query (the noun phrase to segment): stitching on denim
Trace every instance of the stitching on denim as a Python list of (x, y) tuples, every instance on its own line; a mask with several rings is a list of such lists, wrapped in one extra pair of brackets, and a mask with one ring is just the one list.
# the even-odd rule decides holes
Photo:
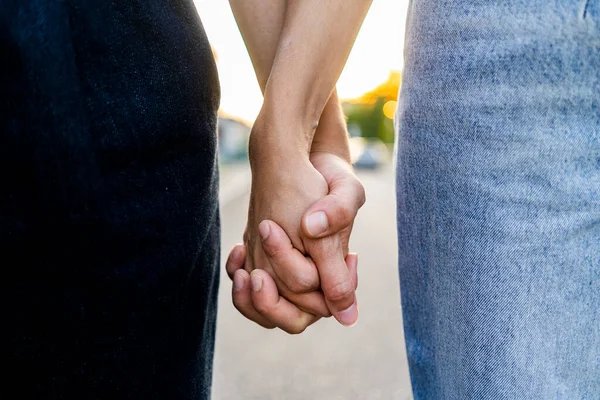
[(586, 2), (584, 6), (583, 11), (582, 18), (585, 19), (586, 19), (588, 13), (588, 9), (590, 4), (590, 0), (586, 0)]

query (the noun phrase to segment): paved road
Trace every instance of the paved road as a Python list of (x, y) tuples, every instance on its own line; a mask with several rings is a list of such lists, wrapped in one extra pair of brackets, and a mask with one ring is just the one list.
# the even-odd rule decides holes
[[(265, 330), (245, 320), (232, 306), (230, 298), (231, 283), (224, 272), (222, 276), (213, 391), (215, 400), (403, 400), (410, 399), (410, 386), (403, 340), (396, 262), (395, 207), (391, 167), (377, 172), (363, 172), (359, 174), (367, 190), (368, 201), (357, 218), (350, 249), (359, 253), (359, 282), (358, 296), (361, 315), (358, 324), (352, 328), (341, 327), (332, 319), (320, 321), (300, 336), (290, 336), (278, 330)], [(246, 219), (248, 196), (248, 170), (239, 168), (224, 171), (222, 187), (223, 260), (233, 244), (240, 241)]]

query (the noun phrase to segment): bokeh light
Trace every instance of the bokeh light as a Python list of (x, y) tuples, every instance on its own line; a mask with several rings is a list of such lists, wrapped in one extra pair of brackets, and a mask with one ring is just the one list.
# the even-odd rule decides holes
[(384, 104), (383, 109), (383, 114), (389, 119), (394, 119), (395, 112), (397, 104), (397, 101), (389, 101)]

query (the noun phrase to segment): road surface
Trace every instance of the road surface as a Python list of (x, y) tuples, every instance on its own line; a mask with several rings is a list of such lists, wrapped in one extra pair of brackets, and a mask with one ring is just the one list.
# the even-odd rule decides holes
[[(278, 330), (265, 330), (244, 319), (231, 304), (231, 282), (222, 268), (213, 393), (215, 400), (404, 400), (411, 399), (410, 388), (402, 328), (397, 269), (394, 186), (391, 167), (376, 171), (359, 172), (359, 176), (366, 188), (367, 202), (360, 212), (355, 224), (350, 249), (359, 254), (359, 283), (358, 294), (360, 317), (358, 324), (352, 328), (343, 328), (334, 319), (322, 320), (307, 329), (302, 335), (290, 336)], [(246, 220), (249, 186), (249, 172), (245, 166), (223, 169), (221, 197), (223, 262), (234, 243), (240, 242)]]

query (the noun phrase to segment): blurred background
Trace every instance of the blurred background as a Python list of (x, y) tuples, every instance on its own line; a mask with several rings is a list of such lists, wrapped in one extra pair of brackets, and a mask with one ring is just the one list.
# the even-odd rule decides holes
[[(215, 361), (213, 395), (215, 400), (232, 400), (261, 399), (293, 400), (410, 399), (410, 387), (402, 327), (397, 266), (394, 181), (392, 155), (394, 138), (393, 121), (401, 78), (405, 18), (408, 0), (374, 0), (337, 87), (347, 117), (353, 163), (367, 193), (367, 202), (361, 210), (354, 226), (350, 249), (359, 254), (359, 280), (358, 297), (361, 317), (354, 328), (344, 328), (332, 319), (319, 321), (300, 336), (290, 336), (278, 330), (265, 330), (248, 321), (237, 312), (231, 303), (231, 282), (222, 269)], [(234, 244), (241, 241), (246, 219), (250, 185), (250, 172), (247, 159), (247, 143), (251, 125), (260, 109), (262, 98), (250, 61), (227, 0), (194, 0), (217, 59), (222, 92), (218, 134), (221, 166), (222, 261)]]

